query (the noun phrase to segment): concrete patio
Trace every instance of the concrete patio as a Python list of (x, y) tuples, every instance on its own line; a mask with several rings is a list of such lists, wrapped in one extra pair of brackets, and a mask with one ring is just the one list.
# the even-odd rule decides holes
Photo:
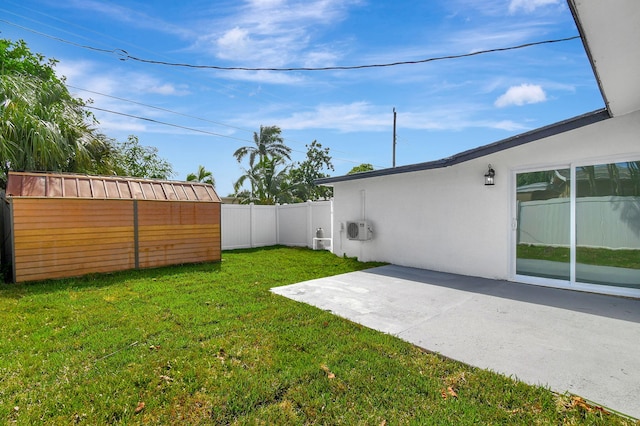
[(501, 373), (531, 384), (543, 385), (559, 393), (568, 392), (629, 416), (640, 419), (640, 300), (569, 291), (390, 265), (382, 267), (304, 282), (272, 289), (274, 293), (309, 304), (374, 329), (391, 334), (423, 348), (471, 365)]

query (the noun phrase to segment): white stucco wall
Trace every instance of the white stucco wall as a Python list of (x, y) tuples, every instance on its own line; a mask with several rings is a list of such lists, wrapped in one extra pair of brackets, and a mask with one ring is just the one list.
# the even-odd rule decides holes
[[(446, 168), (399, 174), (334, 183), (334, 240), (333, 251), (338, 255), (356, 256), (363, 261), (384, 261), (396, 264), (468, 275), (500, 279), (510, 279), (513, 207), (515, 195), (513, 176), (515, 172), (582, 163), (640, 159), (640, 112), (613, 118), (574, 130)], [(373, 239), (364, 242), (347, 240), (345, 228), (346, 222), (361, 219), (369, 220), (373, 229)], [(484, 186), (483, 176), (490, 162), (496, 171), (496, 186)]]

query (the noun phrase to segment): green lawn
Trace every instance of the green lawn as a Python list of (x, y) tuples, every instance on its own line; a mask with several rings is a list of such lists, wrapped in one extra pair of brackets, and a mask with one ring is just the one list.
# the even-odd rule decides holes
[(568, 424), (635, 424), (586, 404), (582, 400), (560, 395), (429, 353), (393, 337), (366, 328), (307, 305), (272, 294), (271, 287), (377, 266), (306, 249), (276, 247), (224, 252), (222, 263), (174, 267), (37, 283), (0, 285), (0, 420), (7, 424), (225, 424), (252, 425), (359, 424), (363, 425)]
[[(577, 263), (595, 265), (636, 269), (640, 269), (640, 250), (623, 249), (615, 250), (600, 248), (578, 247), (576, 251), (576, 259)], [(537, 246), (526, 244), (517, 244), (517, 257), (523, 259), (534, 259), (568, 263), (570, 262), (570, 252), (568, 247)]]

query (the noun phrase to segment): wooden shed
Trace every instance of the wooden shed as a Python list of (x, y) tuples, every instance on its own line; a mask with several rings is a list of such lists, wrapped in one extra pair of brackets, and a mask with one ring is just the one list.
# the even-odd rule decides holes
[(9, 263), (13, 281), (18, 282), (142, 268), (148, 268), (176, 264), (219, 261), (221, 257), (221, 202), (212, 185), (202, 183), (152, 180), (147, 179), (63, 174), (10, 172), (3, 204), (3, 262)]

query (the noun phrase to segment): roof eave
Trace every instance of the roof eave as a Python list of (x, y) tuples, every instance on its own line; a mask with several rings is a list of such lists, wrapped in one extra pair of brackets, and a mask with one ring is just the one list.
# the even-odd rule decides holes
[(601, 109), (530, 131), (486, 145), (459, 153), (443, 159), (397, 167), (364, 172), (348, 175), (318, 179), (313, 182), (317, 185), (331, 186), (333, 183), (355, 180), (434, 169), (447, 167), (529, 143), (572, 130), (610, 118), (612, 117), (607, 109)]

